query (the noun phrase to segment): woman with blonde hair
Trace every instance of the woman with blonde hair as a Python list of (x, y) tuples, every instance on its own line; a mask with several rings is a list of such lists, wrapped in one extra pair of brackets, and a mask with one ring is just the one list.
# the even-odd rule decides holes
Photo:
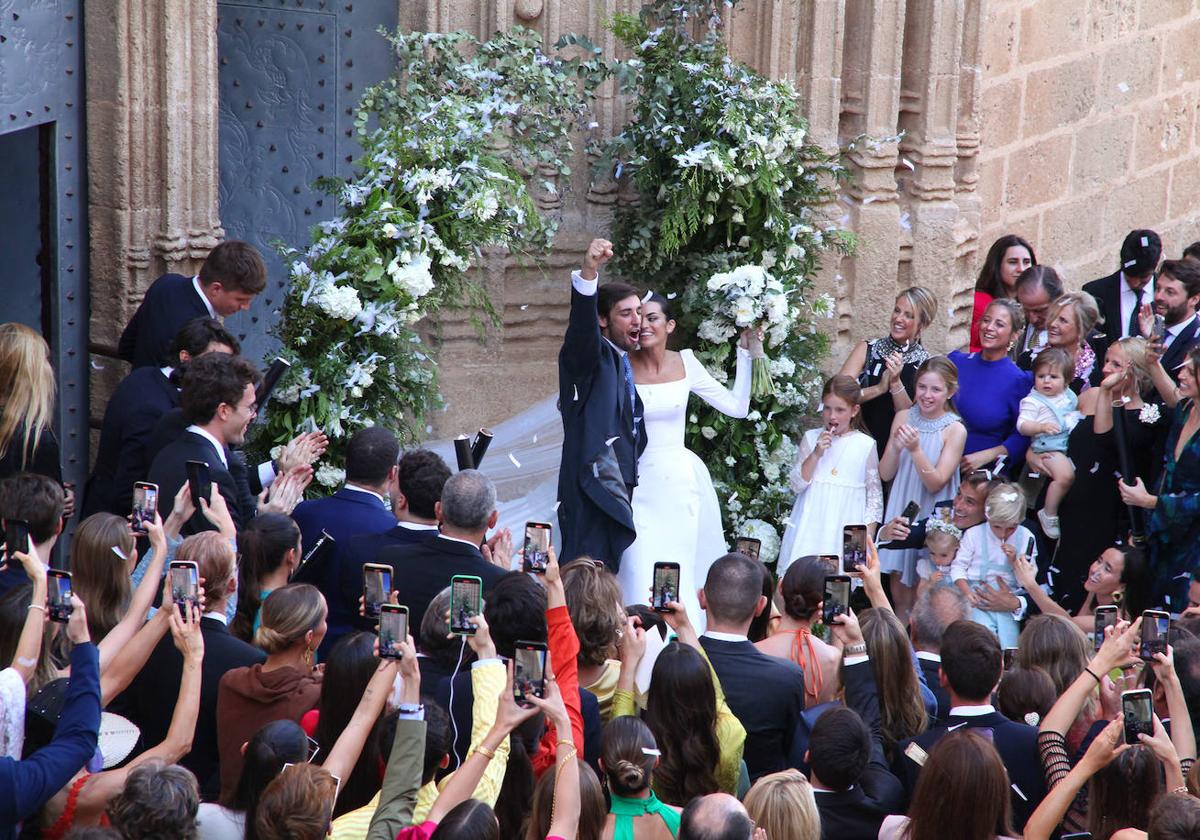
[(319, 701), (323, 670), (314, 665), (314, 655), (325, 635), (328, 610), (325, 599), (317, 588), (308, 584), (289, 584), (271, 592), (261, 608), (261, 624), (255, 635), (254, 643), (268, 654), (265, 663), (230, 670), (220, 680), (217, 702), (218, 747), (220, 760), (221, 800), (228, 802), (242, 770), (242, 747), (260, 727), (272, 721), (284, 719), (298, 721), (303, 714), (316, 707)]
[(896, 297), (889, 322), (888, 335), (874, 341), (860, 341), (851, 352), (839, 373), (856, 379), (862, 388), (860, 403), (866, 429), (876, 442), (878, 456), (882, 456), (895, 413), (909, 409), (913, 404), (916, 392), (917, 369), (931, 356), (921, 342), (921, 333), (934, 321), (938, 306), (936, 297), (926, 287), (914, 286), (902, 290)]
[(1046, 315), (1047, 333), (1047, 346), (1064, 350), (1074, 360), (1074, 378), (1068, 385), (1075, 393), (1080, 394), (1089, 387), (1089, 380), (1097, 361), (1095, 353), (1087, 341), (1088, 334), (1102, 319), (1099, 307), (1094, 297), (1086, 292), (1071, 292), (1063, 295), (1052, 303)]
[(763, 829), (770, 840), (821, 840), (821, 824), (812, 787), (807, 778), (798, 770), (790, 769), (761, 777), (748, 792), (744, 801), (747, 812), (757, 827)]
[(51, 365), (49, 346), (39, 333), (24, 325), (10, 322), (0, 325), (0, 478), (19, 472), (28, 471), (49, 476), (61, 482), (61, 471), (59, 445), (51, 430), (56, 396), (55, 376)]

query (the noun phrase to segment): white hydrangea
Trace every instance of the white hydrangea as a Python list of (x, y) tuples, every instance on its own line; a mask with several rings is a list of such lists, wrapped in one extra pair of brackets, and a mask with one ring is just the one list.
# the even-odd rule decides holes
[(361, 313), (363, 308), (356, 289), (348, 286), (339, 286), (335, 284), (326, 286), (313, 295), (313, 303), (320, 309), (332, 317), (344, 320), (353, 320)]
[(321, 465), (315, 472), (314, 478), (321, 485), (327, 487), (339, 487), (344, 483), (346, 474), (344, 470), (331, 465)]
[(405, 265), (400, 264), (399, 258), (394, 258), (387, 267), (387, 272), (395, 284), (409, 293), (412, 298), (418, 299), (429, 293), (434, 288), (434, 280), (431, 270), (432, 261), (426, 254), (420, 254)]
[(736, 334), (735, 326), (722, 319), (710, 318), (703, 321), (699, 326), (697, 331), (698, 335), (702, 340), (713, 343), (724, 343)]
[(701, 435), (707, 440), (713, 440), (716, 436), (716, 430), (710, 426), (703, 426), (700, 431)]
[(389, 222), (382, 225), (382, 232), (384, 236), (393, 239), (399, 239), (401, 236), (401, 230), (394, 224)]
[(794, 361), (784, 356), (781, 356), (770, 359), (769, 364), (769, 370), (773, 380), (785, 380), (791, 378), (795, 371), (796, 367)]
[(474, 193), (465, 203), (463, 212), (472, 216), (480, 221), (487, 221), (495, 217), (499, 209), (499, 196), (495, 190), (488, 189), (481, 192)]

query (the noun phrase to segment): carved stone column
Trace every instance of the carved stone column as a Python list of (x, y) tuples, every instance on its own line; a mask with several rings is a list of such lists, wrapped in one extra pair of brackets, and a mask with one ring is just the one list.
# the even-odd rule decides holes
[(900, 214), (895, 171), (899, 158), (897, 142), (888, 139), (898, 133), (897, 116), (900, 102), (901, 62), (906, 10), (904, 0), (860, 0), (846, 5), (843, 57), (841, 133), (844, 140), (865, 134), (874, 141), (859, 141), (849, 155), (854, 169), (854, 184), (846, 199), (850, 206), (845, 226), (859, 233), (860, 245), (855, 259), (844, 261), (843, 280), (839, 283), (837, 341), (832, 351), (834, 363), (845, 356), (853, 340), (884, 333), (894, 293), (900, 248)]
[[(906, 132), (900, 147), (905, 156), (898, 171), (906, 190), (908, 220), (901, 216), (901, 228), (911, 234), (909, 271), (902, 270), (897, 285), (917, 284), (930, 288), (945, 305), (954, 297), (954, 273), (947, 270), (955, 252), (955, 228), (960, 211), (955, 199), (955, 167), (958, 157), (957, 140), (959, 73), (965, 0), (909, 0), (905, 26), (904, 68), (900, 107), (900, 127)], [(943, 305), (928, 335), (929, 346), (944, 346), (950, 320), (947, 306)]]
[(113, 355), (120, 332), (151, 282), (164, 271), (193, 272), (222, 235), (218, 203), (218, 110), (215, 0), (167, 0), (149, 4), (136, 0), (85, 0), (85, 45), (87, 60), (88, 189), (92, 280), (90, 340), (93, 357), (92, 405), (102, 407), (125, 366), (103, 357)]

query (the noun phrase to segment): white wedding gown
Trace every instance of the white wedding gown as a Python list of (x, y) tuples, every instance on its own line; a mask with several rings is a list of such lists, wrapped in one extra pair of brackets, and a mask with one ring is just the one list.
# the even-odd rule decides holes
[(702, 617), (696, 592), (702, 587), (710, 564), (728, 551), (718, 500), (706, 465), (683, 444), (689, 394), (694, 393), (729, 417), (743, 418), (748, 414), (751, 385), (751, 358), (749, 352), (738, 347), (735, 381), (732, 392), (715, 380), (689, 349), (681, 351), (686, 377), (671, 382), (635, 385), (643, 403), (647, 445), (638, 462), (638, 484), (633, 492), (632, 505), (637, 538), (623, 555), (618, 575), (625, 604), (648, 604), (654, 562), (679, 562), (682, 599), (694, 624), (700, 626)]

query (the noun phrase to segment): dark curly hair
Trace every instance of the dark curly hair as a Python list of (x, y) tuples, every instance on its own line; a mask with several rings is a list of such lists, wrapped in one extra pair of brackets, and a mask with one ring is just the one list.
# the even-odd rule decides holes
[(435, 503), (440, 501), (443, 487), (451, 474), (449, 467), (439, 455), (427, 449), (419, 448), (406, 451), (400, 456), (397, 483), (400, 491), (407, 500), (408, 508), (415, 516), (425, 519), (435, 519)]
[(711, 669), (704, 657), (693, 648), (675, 641), (666, 646), (660, 654), (653, 668), (645, 718), (662, 752), (662, 760), (654, 775), (653, 787), (659, 798), (666, 803), (682, 807), (694, 798), (720, 791), (715, 774), (719, 758), (719, 747), (715, 731), (717, 716), (716, 696)]
[(221, 404), (237, 406), (242, 399), (246, 384), (257, 387), (262, 377), (253, 364), (245, 358), (218, 353), (209, 353), (190, 360), (182, 380), (180, 403), (185, 418), (190, 424), (205, 425), (211, 422)]

